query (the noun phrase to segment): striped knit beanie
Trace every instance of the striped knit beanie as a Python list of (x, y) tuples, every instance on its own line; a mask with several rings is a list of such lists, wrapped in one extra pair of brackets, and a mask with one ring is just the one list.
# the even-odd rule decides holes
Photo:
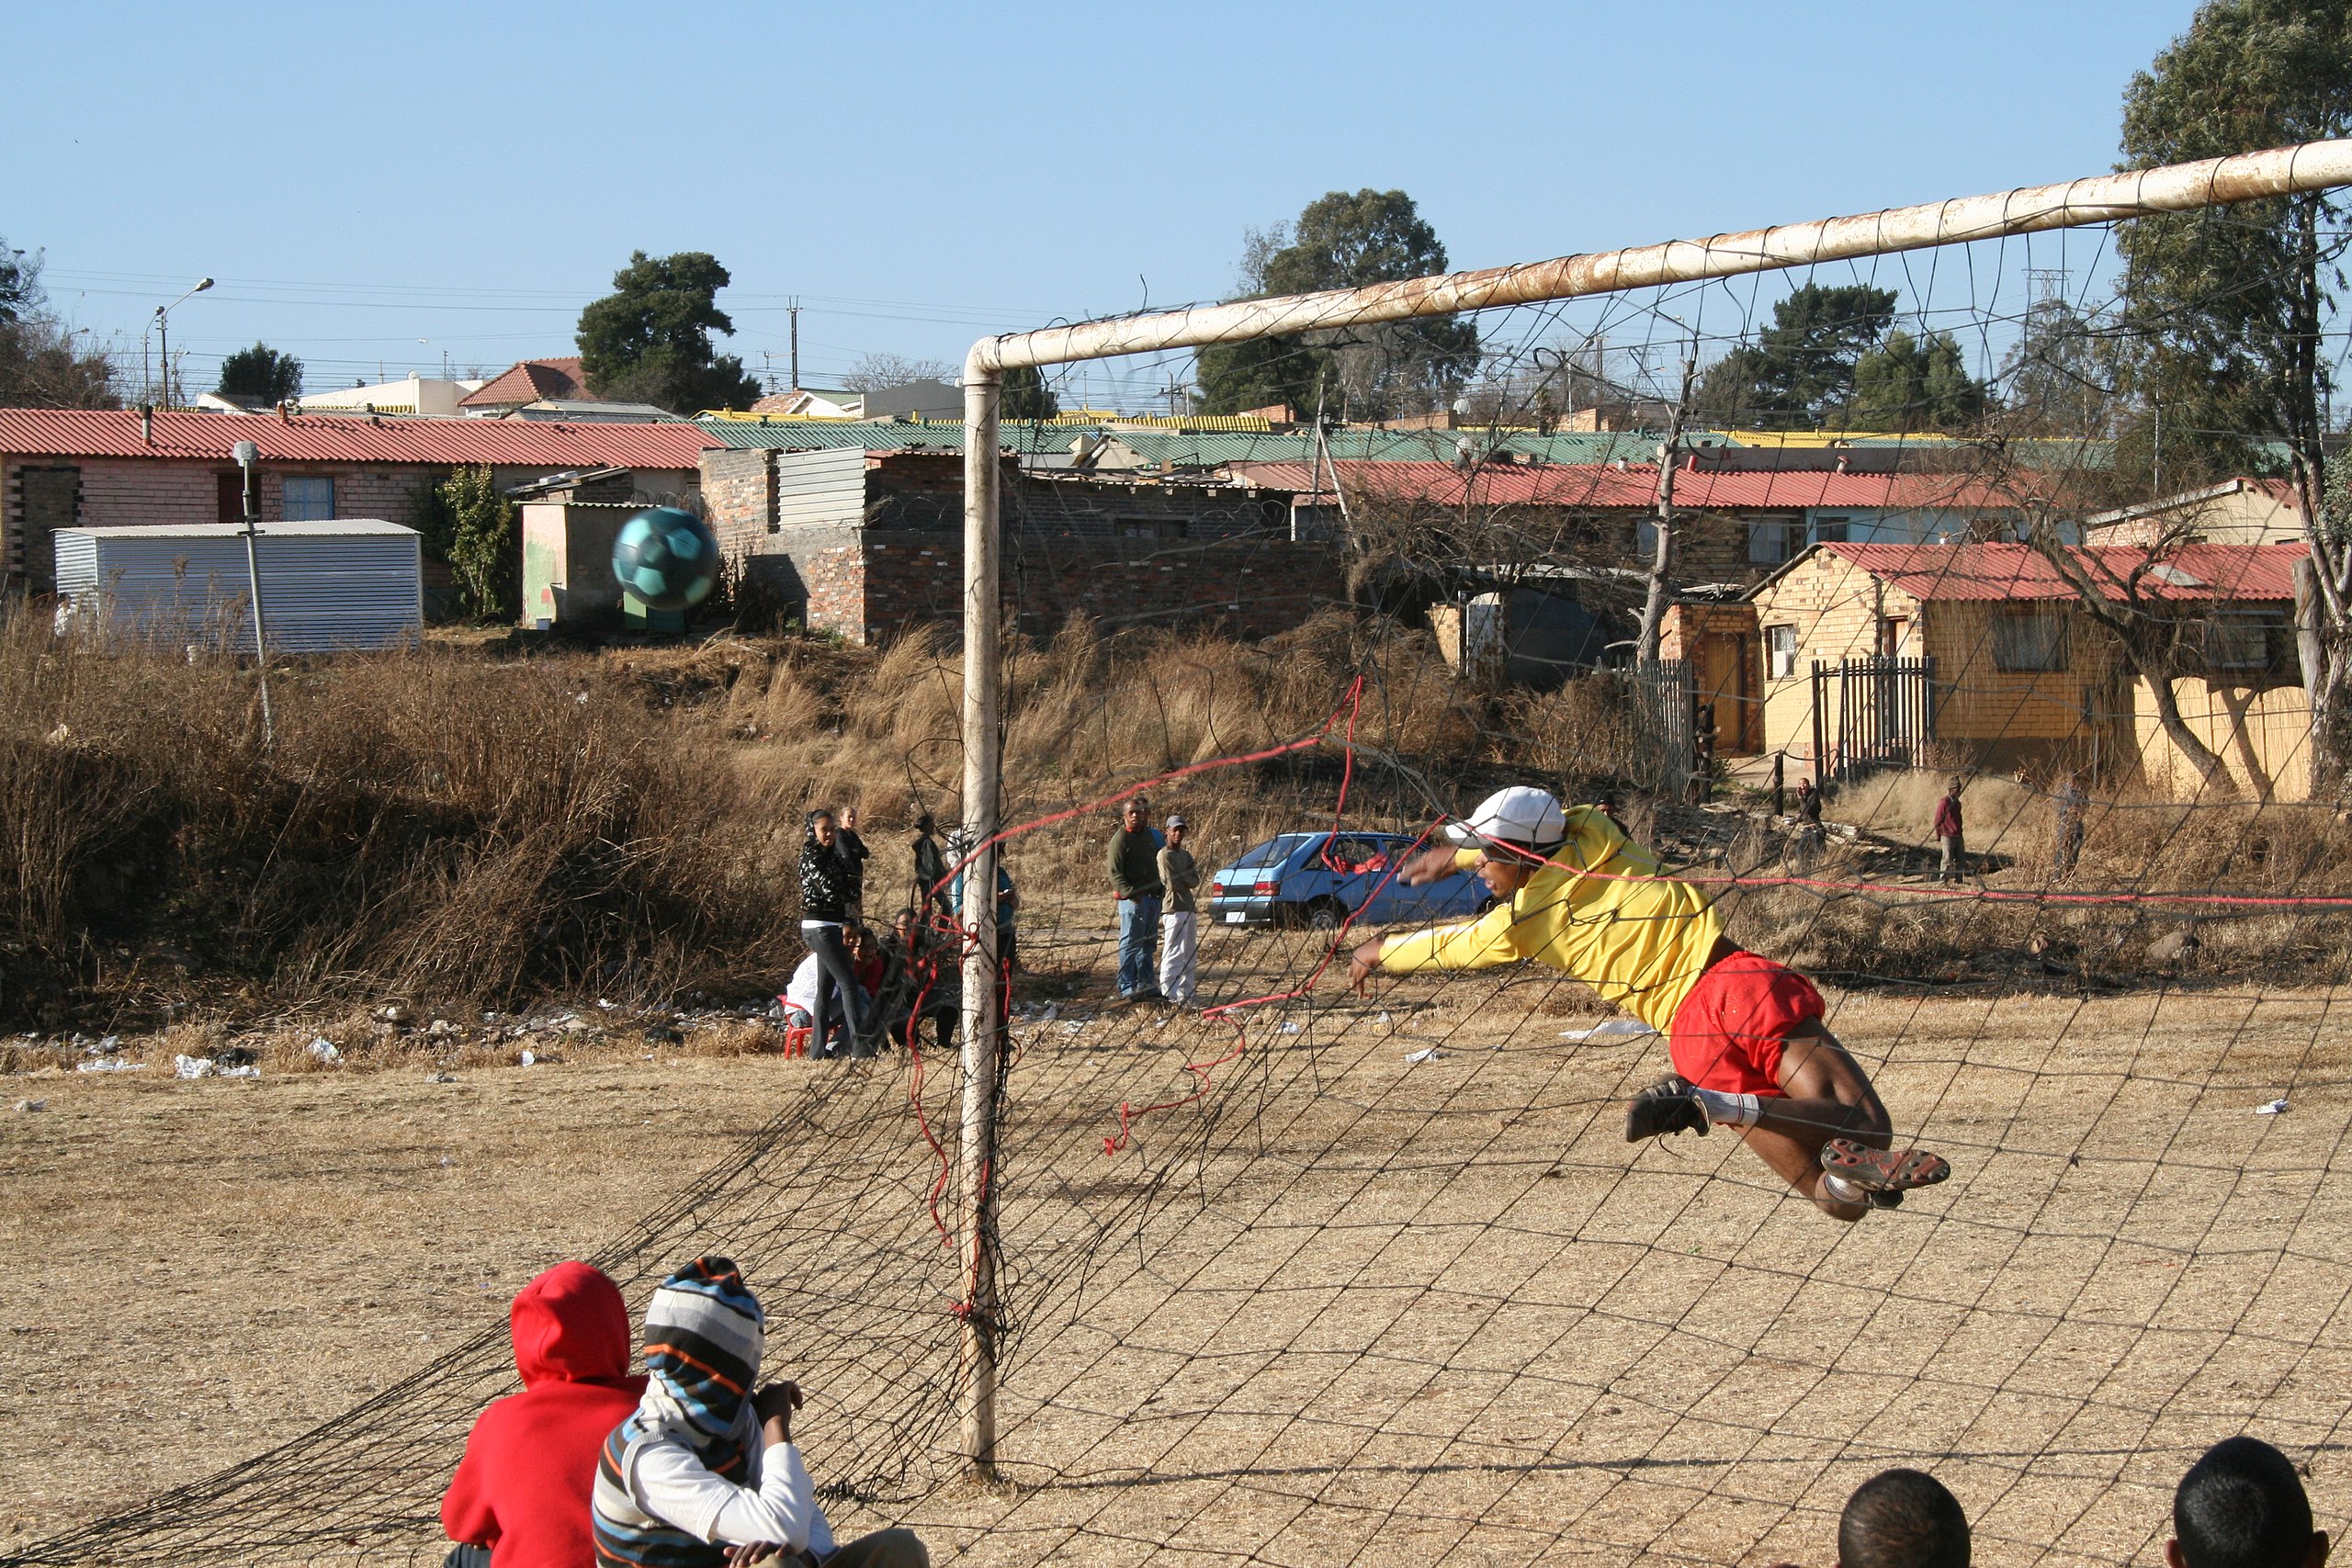
[(729, 1258), (704, 1257), (676, 1270), (656, 1290), (646, 1314), (644, 1354), (649, 1373), (648, 1409), (661, 1405), (659, 1424), (673, 1437), (704, 1452), (714, 1447), (741, 1449), (743, 1410), (756, 1381), (763, 1350), (764, 1316)]
[(646, 1315), (644, 1352), (650, 1376), (639, 1409), (610, 1434), (602, 1451), (592, 1497), (594, 1552), (599, 1568), (725, 1568), (721, 1550), (647, 1512), (633, 1490), (637, 1453), (650, 1441), (673, 1441), (692, 1449), (710, 1472), (742, 1485), (749, 1480), (749, 1457), (759, 1438), (746, 1408), (757, 1376), (763, 1346), (763, 1314), (729, 1258), (705, 1257), (674, 1271), (657, 1290)]

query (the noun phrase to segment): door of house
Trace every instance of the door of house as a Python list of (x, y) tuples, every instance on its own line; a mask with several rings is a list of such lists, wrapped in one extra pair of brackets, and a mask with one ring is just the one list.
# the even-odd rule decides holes
[(1698, 640), (1697, 702), (1712, 708), (1715, 720), (1714, 747), (1717, 755), (1752, 755), (1760, 750), (1761, 709), (1749, 684), (1750, 639), (1737, 633), (1708, 634)]
[(29, 592), (38, 595), (55, 592), (55, 530), (77, 525), (81, 471), (74, 467), (17, 469), (21, 501), (18, 568)]

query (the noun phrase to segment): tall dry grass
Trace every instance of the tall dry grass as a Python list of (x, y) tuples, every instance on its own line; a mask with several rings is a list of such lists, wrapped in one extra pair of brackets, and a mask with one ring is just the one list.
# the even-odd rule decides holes
[(589, 987), (635, 995), (718, 984), (776, 962), (775, 869), (739, 849), (745, 790), (711, 734), (595, 660), (502, 660), (452, 649), (300, 665), (274, 678), (275, 746), (264, 749), (250, 671), (135, 652), (104, 655), (57, 645), (36, 619), (0, 622), (0, 868), (13, 892), (0, 917), (0, 1017), (46, 1023), (88, 988), (125, 985), (125, 969), (153, 953), (258, 999), (383, 995), (486, 1000)]

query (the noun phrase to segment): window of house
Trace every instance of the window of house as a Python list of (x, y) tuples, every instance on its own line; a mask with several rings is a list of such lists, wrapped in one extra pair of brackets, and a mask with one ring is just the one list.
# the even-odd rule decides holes
[(2068, 667), (2068, 616), (2063, 608), (2036, 605), (2009, 605), (1999, 608), (1993, 622), (1993, 650), (1996, 669), (2007, 671), (2064, 671)]
[(1843, 543), (1849, 539), (1849, 520), (1843, 516), (1816, 517), (1812, 524), (1812, 537), (1815, 543)]
[(329, 520), (335, 516), (334, 480), (329, 476), (287, 476), (282, 482), (281, 516), (288, 521)]
[(1801, 535), (1802, 524), (1783, 519), (1758, 521), (1750, 525), (1748, 558), (1752, 565), (1779, 565), (1788, 560), (1794, 552), (1796, 539)]
[(2284, 623), (2278, 617), (2258, 612), (2218, 610), (2204, 625), (2204, 661), (2210, 670), (2265, 671), (2272, 665), (2270, 629)]
[(1777, 680), (1792, 678), (1795, 675), (1798, 654), (1797, 628), (1792, 624), (1769, 626), (1765, 630), (1766, 646), (1770, 678)]

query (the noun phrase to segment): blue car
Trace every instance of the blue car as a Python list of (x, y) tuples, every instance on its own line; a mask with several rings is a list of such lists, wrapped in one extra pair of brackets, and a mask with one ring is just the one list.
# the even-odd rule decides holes
[(1421, 887), (1407, 886), (1393, 874), (1396, 862), (1415, 842), (1409, 835), (1375, 831), (1285, 833), (1250, 848), (1211, 878), (1207, 913), (1212, 923), (1238, 926), (1280, 926), (1334, 931), (1352, 913), (1362, 924), (1417, 922), (1473, 916), (1487, 902), (1487, 890), (1473, 873), (1460, 872)]

